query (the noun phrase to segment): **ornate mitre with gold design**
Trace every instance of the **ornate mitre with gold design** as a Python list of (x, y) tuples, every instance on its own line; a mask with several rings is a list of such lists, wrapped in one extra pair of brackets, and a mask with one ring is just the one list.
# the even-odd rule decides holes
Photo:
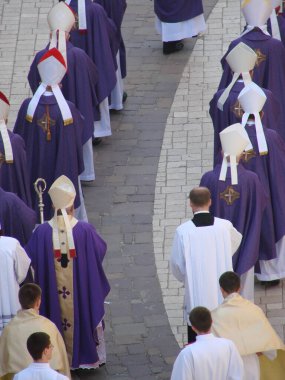
[(247, 134), (245, 130), (241, 124), (237, 123), (228, 127), (219, 133), (223, 152), (223, 160), (219, 180), (225, 181), (226, 177), (227, 167), (227, 158), (230, 157), (231, 181), (232, 185), (236, 185), (238, 183), (237, 168), (237, 158), (249, 144), (249, 139)]
[(63, 57), (57, 48), (53, 48), (44, 54), (40, 60), (37, 67), (41, 78), (42, 82), (35, 93), (28, 106), (26, 118), (28, 121), (32, 122), (34, 114), (39, 102), (41, 96), (45, 93), (48, 86), (50, 87), (56, 99), (65, 125), (71, 124), (73, 121), (72, 114), (68, 104), (61, 91), (59, 85), (63, 78), (66, 73), (67, 68)]
[(5, 95), (1, 92), (0, 93), (0, 132), (3, 143), (4, 148), (5, 162), (8, 163), (13, 163), (13, 153), (11, 143), (6, 124), (9, 112), (10, 106), (10, 104), (8, 100)]
[(71, 223), (67, 214), (66, 209), (72, 206), (74, 202), (76, 195), (76, 191), (74, 186), (70, 179), (66, 176), (62, 175), (54, 181), (48, 192), (53, 204), (55, 211), (53, 219), (53, 244), (55, 257), (57, 258), (61, 257), (61, 251), (59, 235), (58, 220), (58, 211), (60, 210), (64, 220), (66, 234), (70, 258), (74, 258), (76, 255)]
[(253, 70), (257, 59), (257, 54), (247, 45), (241, 42), (233, 48), (226, 57), (226, 61), (233, 72), (233, 77), (231, 82), (221, 95), (218, 101), (218, 108), (223, 111), (223, 106), (228, 97), (231, 90), (233, 86), (241, 74), (244, 81), (245, 85), (251, 82), (251, 77), (249, 73), (250, 70)]

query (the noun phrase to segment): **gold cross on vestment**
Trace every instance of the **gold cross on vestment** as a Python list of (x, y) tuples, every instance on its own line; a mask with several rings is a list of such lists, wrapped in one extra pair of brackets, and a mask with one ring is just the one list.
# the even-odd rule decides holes
[(244, 111), (238, 99), (233, 105), (231, 108), (231, 110), (238, 119), (241, 119), (244, 113)]
[(254, 50), (257, 55), (257, 59), (255, 65), (255, 67), (257, 67), (263, 62), (266, 60), (266, 55), (262, 53), (261, 49), (254, 49)]
[(242, 156), (241, 157), (242, 161), (247, 163), (248, 162), (253, 158), (257, 157), (256, 156), (256, 154), (254, 150), (253, 149), (248, 151), (243, 152)]
[(42, 129), (46, 134), (46, 140), (49, 141), (51, 140), (51, 134), (50, 127), (55, 125), (55, 120), (51, 119), (49, 115), (48, 105), (47, 107), (46, 105), (46, 111), (41, 118), (37, 120), (37, 125), (42, 128)]
[(228, 205), (232, 205), (235, 201), (236, 200), (240, 198), (240, 193), (234, 190), (233, 186), (227, 186), (227, 187), (224, 192), (220, 193), (220, 199), (223, 199), (227, 204)]

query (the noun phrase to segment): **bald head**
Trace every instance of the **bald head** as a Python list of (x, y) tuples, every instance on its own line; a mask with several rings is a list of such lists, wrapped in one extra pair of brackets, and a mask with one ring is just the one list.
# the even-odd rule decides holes
[(189, 195), (190, 203), (191, 208), (192, 206), (193, 212), (195, 212), (200, 210), (204, 210), (208, 211), (211, 204), (211, 194), (208, 188), (204, 187), (196, 187), (191, 190)]

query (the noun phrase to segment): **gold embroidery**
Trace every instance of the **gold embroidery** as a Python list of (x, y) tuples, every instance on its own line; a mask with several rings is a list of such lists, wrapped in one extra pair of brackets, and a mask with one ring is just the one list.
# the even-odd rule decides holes
[(28, 122), (32, 123), (33, 119), (33, 117), (27, 114), (25, 118)]
[(256, 156), (256, 154), (254, 150), (253, 149), (248, 151), (243, 152), (242, 156), (241, 157), (242, 161), (247, 163), (248, 162), (253, 158), (257, 157)]
[(241, 119), (244, 113), (244, 111), (239, 101), (240, 100), (236, 100), (236, 102), (232, 105), (231, 110), (238, 119)]
[(228, 205), (232, 205), (235, 201), (236, 200), (240, 198), (240, 193), (234, 190), (235, 189), (231, 186), (227, 186), (227, 187), (224, 192), (220, 193), (220, 199), (223, 199), (227, 204)]
[(261, 49), (254, 49), (254, 50), (257, 55), (257, 59), (255, 65), (255, 67), (258, 67), (262, 62), (266, 61), (266, 55), (262, 53)]
[(51, 132), (50, 127), (55, 125), (55, 120), (51, 119), (49, 113), (49, 108), (47, 104), (46, 107), (46, 111), (41, 118), (37, 120), (37, 125), (42, 128), (42, 129), (46, 134), (46, 140), (49, 141), (51, 140)]
[[(63, 268), (62, 266), (61, 259), (54, 259), (55, 266), (57, 285), (60, 306), (61, 316), (63, 331), (63, 336), (67, 351), (70, 366), (72, 362), (73, 348), (74, 321), (73, 296), (73, 259), (69, 259), (67, 266)], [(59, 237), (62, 248), (61, 252), (68, 252), (69, 250), (66, 237), (64, 221), (62, 216), (58, 218), (58, 227), (60, 232)], [(62, 256), (66, 256), (64, 253)]]
[(64, 126), (65, 126), (69, 125), (73, 123), (73, 118), (69, 118), (69, 119), (64, 120)]
[(5, 157), (4, 154), (0, 152), (0, 168), (5, 161)]

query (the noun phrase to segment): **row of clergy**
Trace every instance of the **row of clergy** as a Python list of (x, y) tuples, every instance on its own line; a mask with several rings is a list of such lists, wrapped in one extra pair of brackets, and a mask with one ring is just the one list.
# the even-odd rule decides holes
[[(54, 5), (47, 16), (50, 33), (50, 41), (46, 47), (36, 54), (29, 71), (28, 80), (34, 95), (32, 99), (26, 99), (21, 105), (13, 132), (7, 130), (7, 124), (10, 102), (4, 94), (0, 92), (0, 185), (3, 190), (15, 193), (24, 201), (26, 205), (37, 211), (37, 198), (33, 185), (37, 178), (43, 178), (48, 189), (55, 179), (63, 174), (72, 180), (77, 192), (75, 203), (76, 215), (83, 220), (87, 220), (87, 215), (85, 210), (80, 181), (91, 181), (95, 179), (94, 162), (92, 144), (96, 139), (111, 135), (111, 129), (109, 109), (123, 109), (123, 79), (126, 75), (126, 59), (125, 48), (121, 33), (121, 26), (126, 6), (126, 1), (97, 0), (95, 3), (90, 0), (67, 0)], [(52, 214), (51, 204), (48, 196), (44, 194), (44, 219), (50, 218)]]
[[(247, 25), (239, 38), (235, 39), (222, 59), (223, 72), (219, 87), (210, 103), (210, 113), (214, 129), (214, 170), (203, 175), (200, 184), (209, 188), (212, 194), (211, 212), (215, 215), (230, 220), (243, 236), (242, 243), (233, 257), (233, 268), (242, 278), (242, 294), (253, 301), (254, 273), (265, 284), (277, 284), (279, 280), (285, 277), (285, 225), (283, 221), (285, 217), (285, 200), (283, 196), (285, 180), (285, 48), (282, 42), (269, 35), (266, 24), (274, 12), (274, 2), (262, 0), (250, 0), (242, 3), (242, 11)], [(284, 16), (283, 10), (280, 17)]]
[[(31, 363), (32, 359), (26, 348), (26, 341), (30, 334), (43, 331), (48, 334), (55, 349), (52, 367), (70, 377), (70, 369), (86, 368), (91, 369), (97, 368), (106, 363), (106, 356), (104, 336), (104, 303), (110, 289), (103, 267), (103, 261), (106, 254), (107, 246), (91, 224), (74, 218), (74, 203), (76, 192), (72, 183), (66, 176), (60, 176), (52, 185), (48, 192), (54, 208), (54, 218), (36, 227), (24, 249), (15, 238), (8, 236), (1, 226), (0, 247), (0, 363), (0, 378), (8, 379)], [(6, 217), (14, 218), (13, 212), (7, 210)], [(26, 223), (19, 221), (20, 227)], [(26, 283), (20, 288), (22, 282)]]
[[(282, 379), (284, 375), (284, 346), (279, 337), (275, 347), (259, 350), (258, 345), (251, 349), (267, 328), (259, 326), (259, 321), (266, 318), (259, 313), (255, 319), (254, 315), (258, 308), (251, 303), (254, 299), (254, 273), (263, 283), (275, 285), (285, 274), (285, 223), (285, 201), (283, 195), (283, 188), (285, 184), (285, 95), (285, 49), (281, 41), (272, 37), (267, 31), (267, 23), (273, 27), (276, 2), (261, 0), (242, 1), (241, 6), (247, 25), (240, 37), (233, 41), (222, 60), (223, 72), (219, 88), (210, 103), (210, 112), (214, 128), (214, 170), (204, 174), (200, 182), (201, 190), (206, 191), (210, 190), (211, 196), (206, 208), (193, 208), (190, 192), (190, 201), (194, 214), (194, 218), (178, 227), (174, 239), (170, 266), (175, 277), (185, 285), (185, 319), (188, 324), (188, 341), (195, 341), (194, 332), (198, 333), (197, 341), (181, 352), (174, 366), (173, 379), (213, 379)], [(198, 330), (191, 316), (196, 306), (203, 306), (212, 311), (214, 322), (221, 330), (219, 335), (233, 340), (242, 356), (244, 369), (232, 367), (232, 375), (226, 375), (231, 361), (229, 343), (223, 344), (228, 353), (223, 360), (218, 358), (222, 343), (213, 340), (209, 333), (210, 328)], [(224, 271), (234, 269), (241, 277), (241, 284), (233, 290), (220, 293), (216, 280)], [(267, 363), (271, 368), (266, 374), (260, 373), (256, 354), (278, 348), (283, 350), (276, 360)], [(211, 229), (222, 232), (227, 230), (227, 221), (232, 222), (232, 230), (243, 235), (238, 244), (234, 237), (210, 239)], [(239, 290), (247, 300), (236, 295)], [(220, 247), (214, 255), (215, 245)], [(228, 254), (233, 253), (232, 260)], [(226, 297), (223, 303), (222, 294)]]

